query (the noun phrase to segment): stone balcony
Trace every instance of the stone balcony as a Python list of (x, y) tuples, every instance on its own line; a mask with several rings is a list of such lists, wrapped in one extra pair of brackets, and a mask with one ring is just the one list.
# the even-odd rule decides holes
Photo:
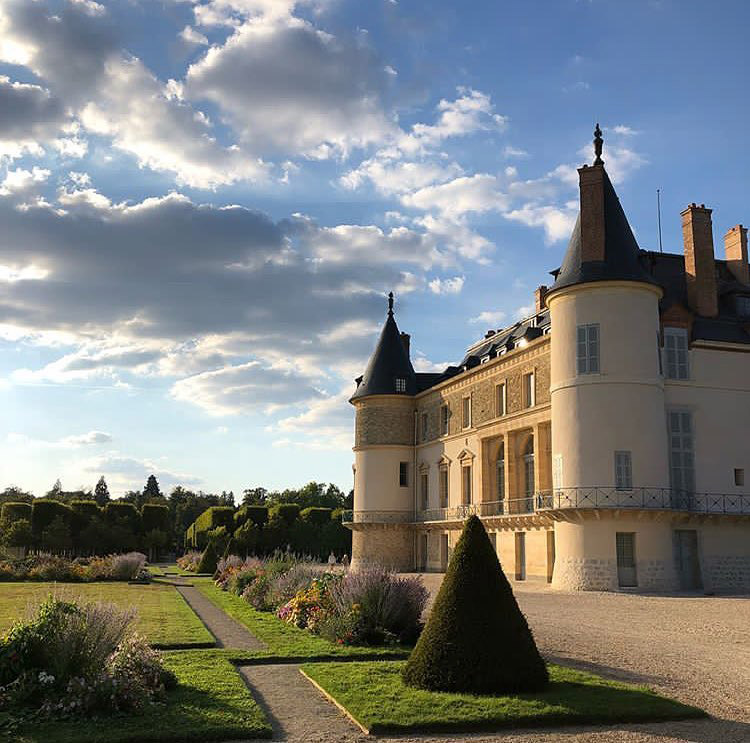
[(463, 521), (471, 515), (477, 515), (491, 525), (523, 526), (540, 525), (583, 511), (620, 510), (662, 513), (676, 512), (692, 515), (750, 517), (750, 494), (693, 493), (663, 488), (644, 488), (620, 489), (609, 487), (580, 487), (537, 492), (528, 497), (498, 501), (490, 501), (414, 511), (345, 511), (342, 520), (353, 528), (367, 524), (380, 525), (454, 523)]

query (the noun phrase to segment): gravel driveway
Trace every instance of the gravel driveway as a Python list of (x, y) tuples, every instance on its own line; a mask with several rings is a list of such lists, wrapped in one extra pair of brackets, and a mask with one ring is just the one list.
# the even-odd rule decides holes
[[(647, 684), (669, 696), (705, 709), (716, 719), (710, 720), (646, 725), (620, 726), (614, 730), (564, 730), (497, 735), (426, 737), (412, 740), (429, 741), (468, 740), (528, 743), (560, 741), (567, 743), (671, 743), (681, 741), (700, 743), (750, 743), (750, 597), (658, 596), (588, 592), (574, 593), (557, 592), (539, 584), (513, 583), (516, 597), (531, 626), (540, 649), (548, 660), (561, 662), (617, 679)], [(442, 579), (442, 575), (424, 575), (424, 582), (434, 595)]]

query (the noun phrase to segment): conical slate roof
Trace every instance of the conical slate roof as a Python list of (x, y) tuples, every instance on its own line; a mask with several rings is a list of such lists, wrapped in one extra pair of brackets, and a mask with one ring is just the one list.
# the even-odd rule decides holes
[(603, 219), (604, 224), (596, 227), (602, 227), (604, 236), (604, 260), (583, 260), (586, 253), (583, 243), (582, 212), (592, 203), (581, 198), (581, 208), (561, 267), (556, 275), (556, 280), (550, 291), (577, 284), (589, 282), (620, 280), (656, 283), (643, 263), (642, 254), (617, 195), (601, 160), (601, 133), (598, 126), (595, 141), (597, 158), (592, 166), (585, 166), (578, 171), (582, 178), (586, 176), (589, 183), (597, 183), (592, 187), (600, 190), (603, 207), (593, 218), (597, 221)]
[(417, 391), (416, 376), (393, 315), (393, 297), (390, 293), (388, 314), (376, 347), (355, 392), (350, 399), (351, 401), (371, 395), (391, 395), (395, 394), (414, 395)]

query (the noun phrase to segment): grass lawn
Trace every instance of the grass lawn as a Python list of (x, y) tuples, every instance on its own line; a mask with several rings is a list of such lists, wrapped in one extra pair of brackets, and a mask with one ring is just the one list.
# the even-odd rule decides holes
[(647, 688), (607, 680), (588, 673), (553, 665), (549, 666), (551, 682), (547, 690), (540, 693), (509, 696), (488, 696), (422, 691), (404, 685), (401, 679), (402, 660), (401, 661), (309, 663), (302, 666), (303, 672), (321, 687), (371, 733), (408, 733), (426, 731), (461, 732), (515, 728), (583, 724), (604, 724), (668, 720), (706, 716), (703, 711), (660, 696)]
[(107, 582), (80, 584), (40, 582), (25, 582), (21, 583), (0, 583), (0, 634), (4, 633), (16, 620), (25, 618), (30, 610), (51, 593), (62, 598), (80, 598), (85, 601), (100, 601), (111, 602), (123, 607), (134, 607), (138, 610), (137, 628), (151, 644), (160, 647), (209, 647), (214, 645), (214, 639), (197, 616), (174, 587), (163, 584), (137, 585), (115, 582)]
[(271, 737), (271, 729), (264, 714), (251, 695), (237, 671), (221, 652), (209, 650), (168, 652), (164, 654), (166, 664), (176, 673), (180, 685), (169, 693), (167, 704), (154, 707), (143, 715), (101, 718), (97, 720), (33, 723), (13, 732), (13, 739), (18, 743), (127, 743), (213, 741)]
[(268, 644), (268, 650), (251, 653), (236, 652), (231, 655), (238, 660), (263, 657), (284, 658), (323, 658), (384, 656), (398, 658), (406, 657), (411, 649), (398, 647), (362, 647), (337, 645), (306, 630), (301, 629), (280, 620), (271, 612), (256, 611), (249, 603), (234, 594), (224, 591), (215, 586), (211, 579), (194, 579), (193, 584), (222, 610), (245, 626), (259, 639)]

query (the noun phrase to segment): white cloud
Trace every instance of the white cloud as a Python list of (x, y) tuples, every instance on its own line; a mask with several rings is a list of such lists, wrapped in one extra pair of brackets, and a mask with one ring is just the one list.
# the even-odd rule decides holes
[(197, 45), (208, 45), (209, 42), (206, 36), (190, 26), (185, 26), (178, 36), (188, 44)]
[(508, 211), (504, 216), (508, 219), (519, 222), (531, 227), (543, 227), (545, 236), (545, 240), (548, 244), (560, 240), (569, 238), (575, 223), (577, 213), (575, 209), (546, 205), (526, 204), (519, 208)]
[(37, 185), (45, 182), (50, 174), (50, 170), (34, 166), (31, 170), (21, 169), (7, 170), (5, 178), (0, 184), (0, 195), (5, 196), (12, 194), (17, 194), (27, 192), (34, 189)]
[(504, 311), (496, 310), (491, 311), (487, 310), (474, 317), (470, 318), (468, 322), (474, 324), (481, 324), (493, 327), (499, 327), (506, 317), (506, 313)]
[(48, 440), (35, 438), (27, 435), (14, 432), (9, 433), (6, 437), (6, 442), (12, 446), (23, 447), (23, 448), (34, 447), (53, 449), (71, 449), (107, 443), (111, 442), (113, 439), (112, 435), (108, 433), (94, 430), (86, 433), (71, 435), (55, 440)]
[(105, 476), (111, 490), (141, 489), (149, 475), (155, 475), (163, 492), (178, 484), (185, 486), (202, 484), (202, 479), (185, 473), (176, 473), (166, 468), (158, 461), (150, 459), (141, 459), (123, 455), (119, 452), (113, 451), (101, 456), (85, 460), (79, 464), (83, 471), (91, 474)]
[(440, 185), (426, 187), (404, 196), (401, 200), (404, 205), (423, 210), (436, 210), (446, 217), (455, 219), (469, 212), (480, 213), (493, 210), (499, 211), (507, 207), (507, 199), (498, 189), (497, 177), (487, 174), (476, 174), (472, 176), (462, 176)]
[(528, 156), (528, 152), (520, 148), (515, 147), (510, 145), (506, 145), (503, 149), (503, 155), (507, 158), (523, 158)]
[(430, 281), (428, 285), (431, 292), (438, 295), (445, 294), (456, 294), (460, 293), (463, 287), (465, 280), (465, 276), (456, 276), (456, 277), (445, 279), (436, 278)]

